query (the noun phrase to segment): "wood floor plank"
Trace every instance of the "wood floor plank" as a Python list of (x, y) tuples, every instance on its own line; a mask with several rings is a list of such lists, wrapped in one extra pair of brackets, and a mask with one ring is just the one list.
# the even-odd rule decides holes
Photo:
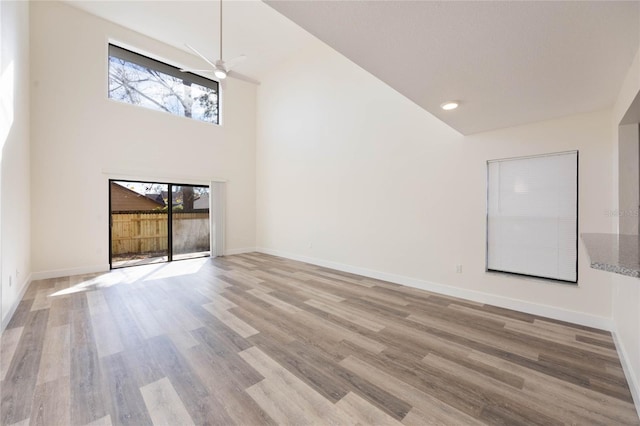
[(260, 381), (264, 378), (252, 369), (248, 369), (259, 377), (250, 382), (239, 380), (234, 370), (226, 368), (223, 359), (210, 350), (201, 345), (188, 349), (188, 359), (193, 369), (206, 386), (210, 395), (208, 402), (213, 408), (211, 411), (214, 417), (209, 418), (212, 424), (226, 425), (230, 424), (245, 425), (276, 425), (273, 420), (244, 390)]
[(34, 299), (26, 299), (26, 294), (24, 299), (22, 299), (18, 305), (12, 317), (7, 326), (7, 330), (8, 329), (19, 327), (23, 327), (25, 324), (31, 311), (31, 306), (33, 305)]
[(168, 337), (162, 336), (158, 336), (148, 340), (149, 345), (151, 352), (153, 358), (178, 393), (194, 423), (199, 424), (205, 424), (208, 418), (214, 418), (212, 411), (215, 407), (207, 405), (209, 394), (207, 388), (182, 354), (175, 346)]
[(61, 294), (61, 292), (56, 291), (51, 296), (51, 301), (49, 311), (48, 327), (55, 326), (68, 325), (70, 321), (71, 295)]
[(183, 308), (183, 306), (188, 304), (178, 304), (169, 302), (165, 302), (159, 311), (162, 311), (166, 317), (173, 320), (181, 331), (189, 331), (201, 328), (203, 324), (201, 320), (194, 316), (190, 309)]
[(31, 307), (31, 311), (39, 310), (44, 309), (49, 309), (51, 306), (51, 302), (52, 300), (50, 296), (55, 290), (52, 288), (45, 288), (37, 291), (33, 303)]
[(0, 424), (11, 424), (29, 418), (31, 410), (32, 397), (35, 390), (43, 343), (48, 317), (48, 309), (39, 309), (30, 312), (24, 326), (24, 329), (10, 365), (0, 390), (1, 397), (0, 408)]
[(421, 360), (425, 354), (434, 354), (467, 367), (472, 368), (476, 371), (483, 374), (488, 377), (502, 382), (517, 389), (521, 389), (523, 385), (524, 379), (523, 378), (485, 364), (469, 359), (468, 356), (472, 351), (472, 349), (460, 344), (408, 327), (400, 327), (396, 325), (391, 325), (384, 332), (394, 334), (390, 339), (389, 346), (406, 348), (416, 354)]
[(164, 378), (140, 388), (145, 403), (154, 425), (182, 425), (187, 426), (195, 424), (168, 378)]
[(219, 279), (229, 284), (233, 287), (237, 287), (242, 289), (246, 291), (254, 289), (258, 289), (266, 293), (272, 290), (267, 286), (260, 284), (264, 281), (251, 276), (248, 279), (245, 275), (233, 274), (226, 272), (224, 275), (219, 277)]
[(470, 425), (481, 425), (481, 422), (434, 397), (421, 391), (402, 380), (352, 356), (349, 356), (340, 362), (341, 365), (377, 385), (389, 389), (392, 393), (413, 406), (411, 410), (403, 420), (404, 424), (434, 424), (449, 425), (459, 423)]
[[(225, 346), (233, 349), (236, 353), (246, 349), (251, 346), (250, 342), (245, 338), (241, 336), (236, 332), (204, 309), (200, 307), (194, 307), (194, 311), (198, 311), (199, 314), (203, 319), (205, 326), (204, 328), (210, 333), (214, 334), (216, 338), (223, 341)], [(190, 332), (197, 340), (201, 329)]]
[(202, 306), (205, 309), (241, 336), (245, 338), (260, 332), (228, 311), (212, 304), (207, 304)]
[[(104, 397), (107, 393), (103, 382), (98, 355), (89, 312), (87, 308), (72, 311), (70, 329), (71, 368), (70, 372), (71, 394), (71, 424), (85, 424), (101, 418), (108, 414)], [(77, 296), (86, 301), (86, 297), (82, 294)]]
[(142, 338), (147, 339), (164, 334), (165, 331), (158, 322), (152, 311), (143, 300), (134, 295), (130, 295), (131, 300), (127, 304), (127, 308), (133, 318), (136, 325), (140, 331)]
[[(38, 384), (36, 387), (30, 418), (30, 425), (49, 426), (53, 424), (62, 425), (71, 424), (70, 415), (70, 379), (68, 375), (62, 376), (56, 379)], [(51, 421), (56, 418), (55, 422)]]
[(608, 339), (606, 340), (598, 338), (594, 338), (576, 333), (576, 341), (586, 343), (590, 345), (593, 345), (601, 347), (612, 350), (614, 352), (616, 351), (616, 347), (614, 342)]
[(301, 311), (300, 309), (277, 298), (278, 297), (273, 297), (270, 293), (266, 293), (256, 289), (254, 289), (247, 292), (277, 308), (285, 311), (294, 314)]
[(91, 320), (97, 352), (99, 357), (105, 357), (120, 352), (124, 350), (124, 346), (121, 340), (118, 328), (112, 319), (110, 313), (102, 313), (95, 315), (91, 315)]
[(539, 355), (539, 350), (532, 346), (518, 342), (511, 341), (505, 337), (496, 337), (486, 332), (479, 331), (469, 327), (467, 328), (457, 326), (438, 318), (428, 317), (421, 315), (412, 314), (407, 318), (412, 321), (439, 329), (443, 331), (459, 335), (462, 337), (511, 353), (536, 361)]
[(117, 424), (128, 425), (151, 425), (150, 413), (146, 409), (142, 396), (138, 387), (133, 372), (129, 368), (122, 353), (118, 353), (100, 359), (100, 364), (106, 391), (111, 397), (107, 399), (110, 403), (106, 408), (109, 410), (111, 419)]
[(322, 332), (328, 335), (334, 335), (340, 340), (347, 340), (370, 352), (378, 353), (382, 351), (386, 348), (385, 344), (370, 338), (334, 323), (326, 321), (322, 321), (322, 319), (304, 311), (296, 314), (296, 316), (300, 318), (300, 320), (315, 327), (317, 331)]
[[(346, 391), (352, 391), (377, 406), (391, 416), (399, 420), (403, 418), (410, 410), (411, 406), (383, 387), (380, 387), (374, 384), (366, 378), (353, 373), (339, 364), (333, 355), (334, 349), (329, 352), (326, 351), (324, 347), (316, 347), (300, 342), (294, 342), (289, 345), (289, 349), (295, 353), (299, 357), (309, 363), (322, 373), (332, 378), (334, 385)], [(368, 354), (370, 356), (376, 355)]]
[[(544, 406), (535, 404), (529, 399), (504, 387), (501, 383), (460, 365), (431, 354), (424, 358), (423, 362), (431, 368), (436, 369), (464, 384), (470, 389), (482, 389), (483, 398), (485, 402), (481, 416), (482, 419), (488, 413), (500, 412), (502, 416), (508, 418), (510, 422), (524, 424), (563, 425), (566, 419), (546, 415)], [(486, 417), (492, 422), (492, 418)]]
[[(264, 380), (249, 388), (256, 387), (266, 394), (270, 395), (274, 398), (280, 400), (278, 406), (289, 404), (296, 406), (303, 412), (308, 423), (318, 423), (341, 424), (341, 414), (333, 404), (268, 356), (258, 348), (254, 347), (241, 352), (240, 356), (250, 365), (264, 376)], [(262, 407), (270, 414), (269, 405)], [(260, 404), (264, 400), (255, 400)]]
[(90, 425), (133, 424), (264, 425), (289, 424), (499, 425), (512, 424), (640, 425), (612, 335), (603, 331), (259, 253), (246, 254), (122, 269), (110, 272), (32, 281), (0, 340), (0, 424)]
[(135, 317), (131, 312), (129, 308), (129, 294), (126, 290), (121, 292), (115, 289), (107, 289), (103, 291), (106, 302), (113, 322), (118, 332), (119, 337), (122, 344), (125, 349), (131, 349), (139, 347), (142, 343), (144, 339), (143, 333), (138, 324)]
[(326, 321), (307, 312), (301, 311), (294, 315), (283, 313), (276, 314), (270, 309), (270, 305), (247, 293), (243, 292), (239, 294), (227, 294), (230, 298), (242, 308), (254, 314), (260, 320), (255, 326), (259, 328), (264, 326), (264, 322), (278, 328), (280, 333), (284, 333), (292, 338), (311, 344), (326, 347), (345, 339), (353, 341), (365, 349), (380, 352), (385, 346), (342, 326)]
[[(200, 347), (209, 354), (209, 360), (215, 368), (234, 373), (228, 376), (224, 376), (226, 380), (235, 382), (239, 388), (245, 388), (260, 381), (263, 377), (254, 370), (250, 368), (242, 358), (238, 354), (238, 347), (223, 334), (209, 328), (202, 328), (193, 332), (194, 336), (200, 344)], [(244, 347), (247, 348), (251, 346), (249, 344)]]
[[(525, 382), (523, 388), (524, 395), (530, 398), (538, 398), (555, 410), (571, 412), (567, 415), (573, 415), (586, 419), (582, 423), (587, 424), (591, 423), (598, 424), (629, 424), (640, 425), (640, 419), (633, 412), (628, 410), (630, 404), (554, 377), (550, 377), (538, 371), (533, 371), (514, 363), (485, 354), (473, 351), (470, 357), (525, 377)], [(602, 404), (606, 406), (607, 410), (597, 409)]]
[(297, 291), (308, 299), (312, 299), (323, 300), (331, 302), (338, 303), (346, 300), (342, 297), (337, 296), (327, 292), (322, 291), (318, 289), (310, 287), (301, 286)]
[(340, 275), (335, 273), (337, 271), (330, 272), (326, 269), (322, 269), (315, 271), (307, 271), (305, 275), (313, 277), (314, 280), (329, 283), (332, 285), (338, 285), (351, 284), (368, 288), (374, 287), (374, 285), (364, 280), (354, 280)]
[(141, 387), (165, 377), (164, 373), (156, 361), (153, 355), (153, 350), (146, 340), (139, 346), (135, 348), (126, 350), (119, 354), (122, 356), (123, 361), (128, 368), (128, 370), (137, 387)]
[(365, 296), (359, 296), (361, 297), (352, 298), (344, 301), (343, 305), (347, 305), (352, 306), (357, 309), (364, 310), (371, 313), (375, 313), (377, 317), (387, 317), (406, 318), (409, 314), (406, 309), (396, 308), (388, 304), (380, 302), (379, 300)]
[(180, 349), (188, 349), (195, 346), (200, 343), (187, 331), (183, 332), (173, 333), (169, 333), (168, 336), (176, 347)]
[(342, 307), (338, 307), (337, 304), (332, 305), (318, 300), (311, 299), (305, 302), (305, 303), (309, 305), (322, 310), (333, 315), (335, 315), (346, 320), (375, 332), (382, 330), (386, 326), (381, 322), (371, 321), (359, 315), (357, 311), (353, 311)]
[(337, 402), (345, 396), (349, 391), (349, 386), (347, 382), (334, 379), (334, 375), (318, 368), (314, 364), (306, 355), (303, 351), (298, 350), (300, 346), (295, 344), (291, 345), (284, 345), (275, 343), (267, 337), (260, 335), (256, 335), (250, 339), (257, 347), (268, 355), (277, 362), (306, 383), (317, 392), (333, 403)]
[(10, 328), (4, 331), (1, 336), (0, 353), (0, 381), (4, 380), (10, 365), (14, 357), (15, 352), (23, 331), (25, 327), (17, 327), (13, 328)]
[(544, 330), (526, 326), (522, 324), (508, 324), (504, 327), (508, 330), (520, 333), (539, 339), (551, 342), (556, 345), (567, 346), (594, 354), (597, 354), (606, 359), (616, 358), (616, 353), (615, 348), (607, 347), (605, 344), (595, 345), (578, 340), (576, 335), (572, 341), (565, 336), (561, 336), (548, 332)]
[(90, 313), (92, 316), (96, 316), (110, 313), (109, 305), (108, 305), (103, 293), (104, 292), (98, 291), (91, 291), (86, 293), (87, 300)]
[(265, 320), (265, 318), (255, 314), (255, 313), (242, 307), (236, 307), (234, 310), (234, 314), (244, 321), (254, 326), (259, 332), (259, 334), (266, 334), (271, 339), (281, 344), (286, 344), (296, 339), (295, 338), (283, 330), (271, 321)]
[[(432, 411), (428, 408), (424, 408), (421, 406), (413, 407), (409, 413), (405, 417), (402, 421), (402, 424), (409, 426), (422, 426), (426, 425), (435, 426), (448, 426), (459, 423), (459, 418), (455, 416), (453, 420), (448, 418), (441, 413)], [(470, 425), (485, 425), (485, 423), (479, 421), (469, 417), (470, 421), (459, 424)]]
[(358, 425), (366, 425), (395, 426), (401, 426), (401, 423), (354, 393), (350, 392), (343, 398), (334, 405), (339, 409), (343, 421), (349, 424)]
[(211, 307), (214, 310), (228, 310), (232, 308), (237, 307), (237, 305), (229, 300), (222, 296), (222, 294), (216, 294), (215, 299), (209, 304), (206, 305)]
[(101, 418), (93, 421), (87, 424), (86, 426), (112, 426), (113, 423), (112, 423), (110, 415)]
[(247, 394), (279, 425), (294, 425), (311, 424), (304, 407), (298, 406), (285, 395), (283, 391), (271, 385), (267, 381), (262, 381), (246, 389)]
[(469, 389), (463, 384), (456, 380), (450, 380), (451, 378), (439, 371), (427, 368), (424, 364), (408, 357), (403, 352), (393, 349), (387, 349), (377, 356), (359, 352), (352, 354), (391, 376), (396, 376), (411, 386), (426, 394), (447, 404), (471, 417), (478, 418), (484, 407), (485, 402), (482, 398), (482, 394)]
[(71, 357), (70, 342), (71, 338), (69, 325), (48, 327), (45, 333), (42, 354), (38, 374), (37, 384), (45, 383), (51, 381), (64, 377), (70, 377), (70, 355)]
[(539, 363), (561, 371), (571, 371), (581, 375), (588, 379), (589, 383), (584, 386), (592, 389), (595, 383), (600, 383), (608, 389), (607, 390), (601, 389), (601, 392), (627, 401), (631, 401), (631, 395), (626, 380), (617, 376), (607, 372), (604, 363), (592, 363), (592, 360), (576, 359), (572, 359), (569, 357), (562, 357), (552, 354), (552, 355), (542, 352), (539, 358)]

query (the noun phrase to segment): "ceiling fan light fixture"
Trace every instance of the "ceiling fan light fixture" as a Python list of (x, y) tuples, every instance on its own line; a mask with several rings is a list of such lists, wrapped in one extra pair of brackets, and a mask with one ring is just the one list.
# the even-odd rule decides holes
[(227, 77), (227, 73), (225, 70), (219, 69), (215, 69), (214, 71), (214, 75), (219, 79), (224, 79)]
[(449, 101), (440, 105), (441, 109), (445, 110), (446, 111), (453, 110), (459, 107), (459, 102), (457, 101)]

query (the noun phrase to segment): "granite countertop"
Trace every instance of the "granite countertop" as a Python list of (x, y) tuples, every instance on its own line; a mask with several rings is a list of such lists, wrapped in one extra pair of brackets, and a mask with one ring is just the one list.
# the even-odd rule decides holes
[(640, 236), (636, 235), (613, 234), (599, 233), (583, 233), (581, 236), (590, 260), (590, 265), (592, 268), (638, 278), (640, 277)]

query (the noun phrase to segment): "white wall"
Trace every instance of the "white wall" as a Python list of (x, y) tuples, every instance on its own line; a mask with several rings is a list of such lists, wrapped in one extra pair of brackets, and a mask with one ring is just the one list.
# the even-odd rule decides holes
[(32, 223), (33, 269), (38, 277), (104, 269), (108, 264), (108, 177), (127, 177), (141, 179), (169, 179), (180, 183), (207, 182), (209, 178), (227, 179), (227, 250), (251, 249), (255, 246), (255, 106), (256, 86), (229, 78), (223, 91), (222, 127), (112, 101), (107, 98), (107, 42), (114, 40), (177, 64), (196, 68), (202, 66), (194, 56), (58, 2), (35, 2), (31, 4), (32, 118)]
[[(612, 172), (611, 112), (599, 112), (463, 137), (420, 108), (331, 49), (319, 43), (263, 80), (258, 92), (257, 187), (257, 242), (262, 250), (504, 306), (601, 327), (609, 327), (611, 314), (611, 274), (590, 269), (581, 243), (579, 247), (579, 287), (485, 272), (486, 161), (491, 159), (580, 149), (580, 232), (612, 232), (615, 220), (604, 213), (612, 204), (611, 176)], [(463, 264), (463, 274), (455, 274), (455, 264)]]
[(636, 405), (640, 415), (640, 311), (640, 280), (633, 278), (620, 275), (614, 275), (613, 304), (613, 308), (614, 330), (620, 355), (623, 360), (629, 384), (633, 394)]
[[(620, 275), (613, 275), (613, 299), (612, 308), (613, 328), (618, 348), (639, 415), (640, 415), (640, 280)], [(640, 49), (627, 74), (613, 108), (612, 124), (614, 145), (614, 153), (616, 160), (618, 159), (618, 142), (626, 143), (627, 130), (619, 126), (625, 117), (630, 122), (639, 122), (638, 110), (633, 107), (634, 100), (640, 93)], [(612, 187), (616, 196), (620, 187), (624, 188), (626, 184), (619, 182), (619, 164), (617, 160), (614, 164), (613, 182)], [(629, 205), (618, 205), (624, 204), (624, 200), (616, 200), (615, 207), (621, 210), (628, 209)]]
[(1, 97), (0, 108), (0, 242), (1, 311), (2, 327), (6, 326), (28, 282), (31, 270), (30, 249), (30, 172), (29, 67), (29, 6), (27, 2), (1, 1), (0, 6), (0, 91)]

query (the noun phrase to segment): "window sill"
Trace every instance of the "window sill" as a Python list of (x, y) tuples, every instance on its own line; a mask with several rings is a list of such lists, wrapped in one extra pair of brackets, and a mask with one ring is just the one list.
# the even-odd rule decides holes
[(603, 233), (582, 233), (581, 237), (590, 260), (590, 264), (591, 268), (602, 270), (631, 277), (640, 278), (640, 236), (636, 235), (615, 234)]

